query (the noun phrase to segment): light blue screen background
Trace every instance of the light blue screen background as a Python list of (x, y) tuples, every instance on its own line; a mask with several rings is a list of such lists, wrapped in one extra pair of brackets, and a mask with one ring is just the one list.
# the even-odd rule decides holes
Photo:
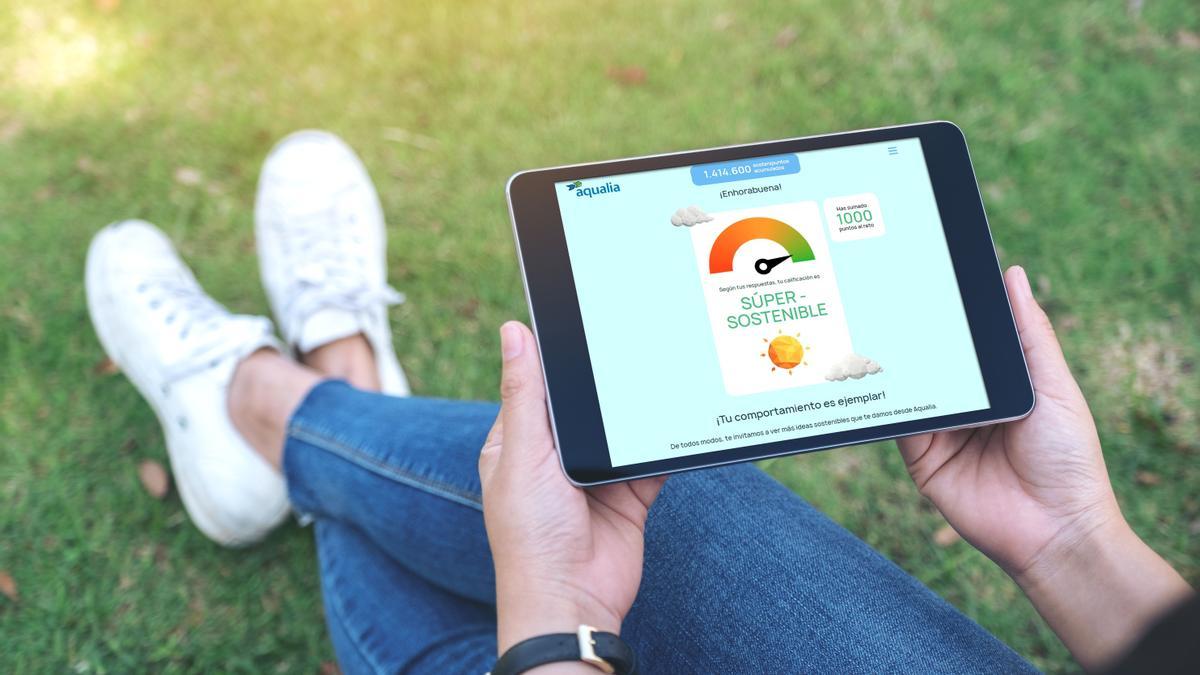
[[(586, 180), (585, 187), (619, 183), (620, 192), (582, 197), (558, 184), (557, 194), (613, 466), (744, 446), (745, 440), (672, 450), (671, 443), (934, 403), (936, 410), (882, 418), (875, 425), (981, 409), (989, 406), (919, 140), (905, 140), (798, 153), (801, 171), (791, 175), (702, 186), (693, 185), (688, 167)], [(826, 234), (855, 350), (879, 362), (885, 371), (865, 378), (734, 397), (725, 393), (689, 231), (668, 222), (675, 209), (693, 204), (709, 212), (810, 200), (823, 205), (823, 199), (867, 192), (876, 193), (887, 232), (881, 237), (837, 243)], [(886, 401), (717, 426), (717, 415), (886, 390)], [(754, 440), (754, 444), (835, 432), (872, 423), (834, 425)], [(720, 191), (782, 182), (782, 191), (720, 199)]]

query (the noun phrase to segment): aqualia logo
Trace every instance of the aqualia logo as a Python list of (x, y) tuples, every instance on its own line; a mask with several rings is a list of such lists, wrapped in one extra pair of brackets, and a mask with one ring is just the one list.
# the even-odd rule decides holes
[(590, 198), (595, 196), (612, 193), (619, 192), (620, 188), (619, 184), (606, 181), (604, 185), (597, 187), (588, 186), (584, 188), (582, 181), (577, 180), (566, 184), (565, 188), (570, 191), (574, 191), (577, 197), (582, 197), (586, 196)]

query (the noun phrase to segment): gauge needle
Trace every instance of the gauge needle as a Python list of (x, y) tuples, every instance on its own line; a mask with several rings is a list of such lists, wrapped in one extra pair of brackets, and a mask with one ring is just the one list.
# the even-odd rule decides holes
[(755, 264), (755, 269), (759, 274), (766, 275), (777, 266), (791, 257), (790, 255), (786, 255), (771, 259), (758, 259)]

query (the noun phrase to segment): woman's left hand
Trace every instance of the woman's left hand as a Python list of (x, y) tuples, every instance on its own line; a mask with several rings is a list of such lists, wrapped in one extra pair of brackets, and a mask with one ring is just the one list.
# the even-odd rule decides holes
[(581, 622), (616, 634), (636, 595), (642, 574), (645, 518), (665, 479), (653, 478), (583, 489), (569, 483), (559, 463), (548, 416), (541, 366), (534, 338), (524, 324), (510, 322), (501, 327), (503, 370), (501, 386), (502, 409), (481, 453), (479, 467), (483, 490), (484, 516), (496, 572), (499, 653), (523, 639), (549, 633), (574, 632)]

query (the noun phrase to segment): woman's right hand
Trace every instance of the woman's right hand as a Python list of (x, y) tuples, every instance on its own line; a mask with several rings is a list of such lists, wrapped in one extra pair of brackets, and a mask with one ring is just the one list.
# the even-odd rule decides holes
[(1015, 266), (1004, 275), (1036, 395), (1036, 407), (1028, 417), (1009, 423), (908, 437), (898, 443), (910, 474), (920, 491), (937, 506), (950, 524), (966, 539), (997, 563), (1020, 584), (1057, 634), (1086, 668), (1100, 667), (1119, 654), (1159, 615), (1192, 591), (1177, 573), (1134, 534), (1122, 516), (1109, 481), (1097, 433), (1089, 408), (1066, 363), (1048, 317), (1034, 299), (1025, 271)]
[[(559, 462), (549, 417), (542, 371), (534, 336), (524, 325), (510, 321), (501, 328), (503, 363), (500, 414), (479, 457), (485, 523), (495, 566), (499, 652), (527, 638), (550, 633), (573, 633), (582, 623), (616, 634), (637, 593), (643, 569), (644, 525), (650, 508), (666, 478), (656, 477), (583, 489), (569, 483)], [(537, 673), (598, 672), (592, 666), (578, 663), (561, 663), (537, 669)]]

